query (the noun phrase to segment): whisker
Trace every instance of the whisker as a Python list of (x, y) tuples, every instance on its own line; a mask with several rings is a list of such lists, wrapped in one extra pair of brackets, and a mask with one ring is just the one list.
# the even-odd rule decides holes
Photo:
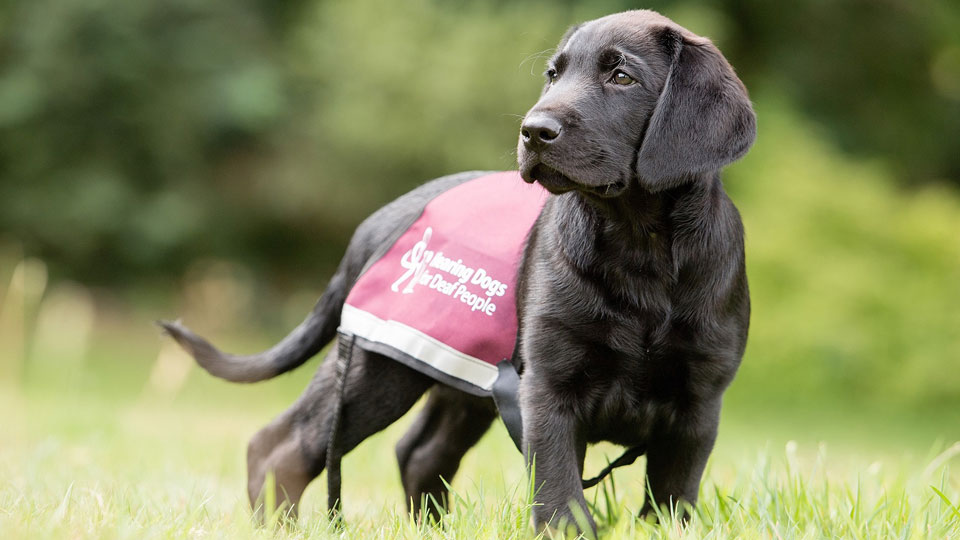
[(555, 52), (556, 48), (552, 47), (529, 55), (522, 60), (518, 66), (518, 71), (522, 68), (525, 63), (531, 62), (530, 69), (530, 75), (535, 75), (534, 71), (534, 67), (533, 60), (537, 60), (547, 56), (551, 55)]
[(522, 122), (522, 121), (525, 117), (525, 115), (521, 115), (513, 113), (501, 113), (501, 115), (499, 116), (510, 117), (517, 119)]

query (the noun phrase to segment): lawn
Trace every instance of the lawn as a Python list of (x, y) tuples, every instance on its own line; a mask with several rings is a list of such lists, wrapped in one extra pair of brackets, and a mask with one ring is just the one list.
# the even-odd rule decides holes
[[(293, 399), (316, 365), (312, 364), (289, 376), (256, 386), (238, 386), (216, 381), (192, 367), (182, 387), (171, 393), (122, 371), (85, 373), (71, 381), (7, 385), (0, 395), (0, 409), (5, 410), (0, 439), (0, 536), (4, 538), (532, 538), (529, 499), (521, 460), (499, 423), (469, 455), (453, 485), (454, 505), (441, 524), (419, 524), (405, 512), (392, 447), (410, 416), (365, 443), (344, 460), (345, 529), (336, 530), (325, 517), (324, 476), (307, 490), (299, 521), (278, 527), (254, 526), (245, 497), (244, 451), (247, 438)], [(642, 460), (588, 493), (604, 538), (960, 538), (960, 475), (950, 471), (950, 458), (960, 449), (941, 436), (955, 428), (956, 416), (889, 410), (858, 411), (815, 401), (808, 409), (788, 413), (756, 405), (735, 384), (726, 410), (718, 444), (701, 487), (701, 500), (686, 527), (666, 515), (659, 526), (637, 521), (634, 516), (643, 499)], [(617, 448), (599, 445), (588, 453), (588, 474), (616, 456)]]

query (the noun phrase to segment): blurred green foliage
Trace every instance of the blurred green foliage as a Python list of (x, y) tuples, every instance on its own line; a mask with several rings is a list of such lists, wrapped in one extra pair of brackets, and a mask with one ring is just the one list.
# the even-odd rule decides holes
[[(53, 283), (64, 279), (144, 290), (163, 282), (191, 283), (199, 259), (236, 261), (247, 296), (280, 290), (295, 318), (302, 316), (338, 260), (355, 225), (373, 210), (428, 178), (462, 170), (513, 168), (518, 120), (538, 96), (544, 60), (567, 25), (637, 5), (613, 0), (593, 2), (409, 0), (301, 0), (289, 2), (250, 0), (24, 0), (0, 5), (0, 247), (10, 240), (49, 263)], [(813, 393), (892, 403), (957, 404), (960, 395), (960, 223), (960, 3), (944, 1), (803, 0), (784, 5), (757, 0), (653, 1), (646, 5), (717, 41), (749, 87), (759, 113), (759, 139), (751, 154), (727, 171), (726, 184), (745, 219), (754, 313), (747, 359), (730, 396), (797, 403)], [(225, 317), (222, 303), (204, 321)], [(283, 302), (262, 302), (271, 310)]]
[(909, 404), (956, 410), (960, 397), (960, 308), (960, 202), (957, 191), (945, 185), (930, 185), (910, 191), (899, 185), (880, 162), (854, 161), (826, 143), (816, 127), (775, 101), (758, 107), (765, 135), (759, 139), (749, 159), (730, 168), (726, 183), (743, 216), (747, 234), (747, 263), (753, 309), (751, 332), (743, 367), (734, 384), (755, 400), (807, 408), (825, 395), (846, 404), (869, 402), (891, 406)]
[[(538, 94), (543, 60), (568, 24), (635, 6), (632, 2), (606, 0), (581, 7), (570, 1), (469, 2), (448, 0), (302, 0), (283, 2), (252, 0), (20, 0), (0, 6), (0, 229), (52, 264), (54, 274), (109, 284), (175, 275), (201, 255), (236, 259), (279, 281), (329, 272), (357, 221), (380, 205), (430, 177), (465, 169), (513, 168), (517, 122)], [(939, 179), (960, 183), (960, 8), (956, 3), (931, 1), (895, 2), (805, 0), (781, 6), (759, 1), (653, 2), (647, 4), (719, 43), (761, 103), (768, 89), (788, 97), (785, 105), (815, 117), (838, 147), (881, 159), (902, 184), (915, 185)]]

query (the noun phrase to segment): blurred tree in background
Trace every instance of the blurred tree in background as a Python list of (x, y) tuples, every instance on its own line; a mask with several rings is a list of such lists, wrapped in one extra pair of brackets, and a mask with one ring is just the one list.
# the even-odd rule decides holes
[[(0, 227), (52, 264), (55, 274), (104, 283), (127, 282), (178, 274), (198, 256), (220, 255), (240, 260), (267, 276), (308, 275), (328, 273), (356, 223), (377, 206), (429, 178), (462, 169), (511, 169), (518, 118), (537, 97), (544, 58), (568, 24), (637, 5), (615, 0), (578, 8), (573, 2), (344, 1), (184, 0), (34, 0), (4, 4), (0, 16)], [(844, 148), (888, 162), (904, 186), (939, 180), (960, 181), (960, 8), (956, 3), (926, 1), (804, 0), (783, 7), (758, 0), (703, 2), (652, 1), (648, 4), (718, 42), (759, 100), (766, 90), (781, 92), (826, 127), (825, 134)]]
[[(754, 395), (804, 400), (804, 391), (916, 403), (960, 402), (960, 333), (960, 35), (960, 2), (944, 0), (801, 0), (783, 5), (760, 0), (652, 1), (642, 5), (614, 0), (578, 4), (572, 1), (344, 0), (22, 0), (0, 4), (0, 263), (5, 242), (49, 263), (51, 283), (70, 280), (114, 290), (154, 290), (166, 295), (185, 282), (187, 311), (196, 315), (202, 303), (214, 306), (204, 321), (229, 320), (226, 304), (244, 305), (267, 289), (274, 298), (256, 313), (276, 311), (282, 300), (320, 288), (336, 265), (355, 226), (374, 209), (428, 179), (461, 170), (514, 168), (518, 121), (539, 95), (545, 59), (569, 24), (625, 9), (649, 6), (718, 43), (750, 89), (759, 114), (759, 139), (751, 154), (729, 170), (724, 179), (746, 222), (748, 266), (755, 307), (747, 363), (738, 381)], [(205, 282), (188, 277), (202, 259), (234, 262)], [(309, 298), (291, 310), (300, 318), (309, 306)]]

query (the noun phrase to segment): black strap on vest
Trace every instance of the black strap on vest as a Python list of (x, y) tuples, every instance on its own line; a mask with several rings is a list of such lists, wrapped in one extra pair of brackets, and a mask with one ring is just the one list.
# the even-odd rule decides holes
[(635, 446), (627, 450), (618, 458), (609, 464), (596, 476), (590, 479), (581, 480), (583, 489), (587, 489), (596, 485), (612, 472), (614, 468), (630, 465), (636, 461), (636, 459), (646, 452), (646, 448), (642, 446)]
[(326, 460), (328, 500), (328, 515), (330, 519), (339, 522), (341, 514), (341, 461), (342, 455), (339, 449), (339, 430), (342, 413), (345, 389), (349, 367), (353, 354), (355, 336), (341, 333), (338, 337), (338, 351), (336, 369), (336, 399), (328, 437)]
[(513, 363), (509, 360), (503, 360), (498, 365), (498, 376), (492, 387), (493, 398), (509, 435), (519, 451), (523, 452), (522, 442), (522, 419), (518, 402), (519, 376)]
[[(501, 417), (509, 434), (517, 449), (523, 452), (522, 437), (522, 420), (518, 400), (518, 394), (520, 378), (512, 361), (507, 358), (498, 364), (498, 377), (492, 388), (492, 395)], [(596, 477), (581, 480), (583, 490), (596, 486), (616, 468), (633, 464), (647, 449), (643, 446), (636, 446), (626, 450), (622, 455), (606, 466)]]

